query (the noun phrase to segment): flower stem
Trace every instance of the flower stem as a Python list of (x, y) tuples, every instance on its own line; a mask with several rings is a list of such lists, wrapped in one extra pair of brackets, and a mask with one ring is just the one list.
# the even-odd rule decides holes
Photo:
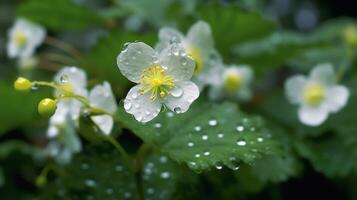
[(80, 52), (75, 48), (69, 44), (55, 38), (51, 37), (48, 36), (45, 41), (45, 43), (52, 46), (62, 50), (72, 56), (76, 59), (80, 61), (83, 61), (83, 57)]

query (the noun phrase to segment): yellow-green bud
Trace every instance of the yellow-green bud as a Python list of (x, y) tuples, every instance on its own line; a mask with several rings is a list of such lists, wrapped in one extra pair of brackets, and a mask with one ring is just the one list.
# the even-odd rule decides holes
[(38, 188), (39, 187), (44, 187), (42, 186), (46, 185), (47, 181), (47, 178), (44, 176), (41, 175), (37, 177), (35, 182)]
[(349, 26), (348, 26), (343, 30), (342, 35), (343, 33), (343, 38), (348, 45), (353, 47), (357, 46), (357, 27), (351, 25)]
[(45, 117), (48, 117), (52, 116), (55, 112), (57, 107), (56, 105), (56, 101), (52, 99), (48, 98), (45, 98), (40, 101), (38, 105), (38, 110), (39, 114)]
[(31, 89), (32, 88), (32, 84), (31, 81), (28, 80), (28, 79), (21, 77), (19, 77), (19, 79), (18, 77), (14, 83), (14, 88), (19, 91), (27, 91)]

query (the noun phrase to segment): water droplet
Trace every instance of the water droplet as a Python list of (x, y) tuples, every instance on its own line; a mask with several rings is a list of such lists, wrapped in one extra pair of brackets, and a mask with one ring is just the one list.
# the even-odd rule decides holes
[(183, 94), (183, 90), (181, 88), (177, 87), (175, 87), (171, 92), (171, 94), (172, 96), (177, 98), (182, 96)]
[(138, 115), (140, 116), (135, 116), (136, 120), (139, 122), (141, 122), (143, 119), (142, 115)]
[(198, 158), (200, 157), (200, 154), (195, 154), (195, 157)]
[(211, 126), (216, 126), (218, 124), (217, 120), (211, 119), (213, 120), (209, 120), (208, 124)]
[(65, 84), (68, 83), (69, 79), (68, 75), (65, 74), (65, 75), (60, 76), (60, 82), (61, 84)]
[(162, 172), (160, 175), (160, 177), (164, 179), (168, 179), (170, 177), (170, 173), (168, 172)]
[(216, 169), (218, 169), (219, 170), (223, 168), (223, 166), (221, 162), (217, 162), (215, 165)]
[(166, 163), (168, 159), (166, 156), (161, 156), (160, 159), (161, 164), (162, 163)]
[(188, 142), (187, 145), (189, 147), (193, 147), (194, 145), (194, 143), (192, 142)]
[(160, 67), (164, 70), (167, 70), (168, 68), (168, 67), (163, 65)]
[(209, 156), (210, 154), (211, 153), (207, 151), (203, 153), (205, 156)]
[(123, 171), (123, 166), (121, 165), (116, 165), (115, 168), (115, 170), (119, 172)]
[(202, 128), (200, 126), (196, 126), (195, 125), (194, 130), (198, 132), (201, 131)]
[(188, 165), (189, 167), (194, 168), (195, 168), (197, 164), (194, 162), (189, 162)]
[(260, 137), (258, 138), (257, 139), (258, 142), (263, 142), (265, 140), (261, 137)]
[(202, 138), (202, 140), (208, 140), (208, 136), (207, 135), (203, 135)]
[(222, 133), (220, 133), (216, 136), (219, 138), (223, 138), (224, 136), (224, 134)]
[(132, 105), (130, 102), (126, 101), (125, 103), (124, 101), (124, 109), (127, 110), (131, 109)]
[(39, 87), (39, 85), (37, 84), (33, 84), (31, 88), (33, 90), (37, 90)]
[(181, 108), (179, 107), (175, 107), (174, 110), (174, 112), (178, 113), (177, 114), (181, 113)]
[(148, 111), (145, 112), (146, 115), (150, 115), (151, 113)]
[(254, 132), (256, 130), (254, 129), (256, 128), (252, 127), (251, 126), (250, 131)]
[(132, 95), (132, 98), (135, 99), (139, 96), (138, 95), (135, 91)]
[(174, 115), (174, 113), (172, 112), (167, 112), (166, 116), (167, 114), (167, 117), (173, 117)]
[(160, 123), (155, 123), (153, 126), (156, 128), (161, 128), (162, 126), (162, 124)]
[(82, 163), (81, 168), (84, 170), (89, 169), (89, 165), (86, 163)]
[(135, 108), (139, 108), (141, 106), (139, 104), (135, 104), (134, 106)]
[(124, 43), (122, 50), (122, 52), (126, 52), (128, 47), (130, 44), (130, 42), (125, 42), (127, 43)]
[(152, 188), (148, 188), (147, 191), (148, 194), (153, 194), (155, 190)]
[(244, 131), (244, 126), (238, 126), (237, 125), (236, 130), (240, 132)]
[(85, 181), (85, 185), (89, 187), (93, 187), (97, 184), (96, 183), (94, 180), (90, 179), (86, 179)]
[(240, 146), (245, 146), (246, 145), (246, 141), (244, 139), (240, 139), (237, 141), (237, 145)]

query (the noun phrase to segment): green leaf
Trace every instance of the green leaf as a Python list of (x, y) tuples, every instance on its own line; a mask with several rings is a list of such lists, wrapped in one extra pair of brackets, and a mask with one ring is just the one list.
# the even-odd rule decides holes
[(111, 148), (96, 146), (87, 146), (82, 154), (77, 154), (71, 163), (63, 168), (63, 173), (52, 182), (49, 185), (44, 191), (43, 197), (51, 199), (75, 198), (114, 199), (139, 199), (139, 191), (145, 198), (156, 199), (172, 199), (180, 183), (186, 183), (191, 180), (194, 174), (186, 169), (181, 167), (166, 156), (162, 155), (154, 154), (150, 156), (144, 161), (141, 173), (134, 173), (123, 163), (119, 154)]
[(191, 168), (198, 172), (213, 167), (220, 168), (225, 165), (232, 169), (238, 169), (240, 161), (251, 163), (264, 154), (270, 154), (277, 151), (277, 144), (270, 138), (271, 134), (264, 124), (262, 118), (256, 117), (248, 116), (237, 110), (236, 106), (230, 103), (226, 103), (219, 105), (199, 102), (193, 105), (187, 113), (176, 115), (171, 112), (161, 113), (160, 117), (147, 124), (141, 124), (136, 121), (121, 108), (117, 114), (117, 119), (121, 122), (124, 127), (128, 128), (147, 143), (154, 145), (164, 152), (169, 154), (172, 159), (180, 162), (184, 162)]
[(130, 83), (120, 72), (117, 66), (116, 58), (121, 51), (124, 45), (129, 42), (142, 41), (152, 46), (154, 42), (155, 35), (151, 34), (145, 34), (143, 33), (139, 34), (126, 32), (120, 31), (122, 32), (113, 32), (99, 41), (96, 47), (86, 56), (85, 63), (82, 63), (82, 66), (87, 70), (91, 77), (95, 77), (100, 80), (106, 80), (110, 81), (112, 85), (116, 86), (112, 88), (118, 95), (123, 95)]
[(255, 40), (261, 38), (270, 34), (276, 29), (276, 25), (273, 21), (268, 20), (259, 14), (255, 12), (250, 12), (241, 10), (238, 6), (230, 5), (226, 6), (213, 4), (214, 5), (203, 6), (199, 11), (199, 15), (201, 19), (207, 21), (210, 25), (212, 29), (213, 34), (216, 47), (222, 55), (227, 56), (226, 59), (230, 60), (231, 59), (230, 55), (234, 46), (240, 44), (244, 42)]
[(92, 26), (102, 23), (103, 19), (95, 12), (83, 6), (76, 4), (71, 0), (29, 0), (24, 3), (20, 4), (17, 10), (17, 15), (38, 23), (50, 29), (57, 30), (75, 30)]
[(0, 81), (0, 99), (3, 99), (0, 102), (0, 134), (8, 131), (14, 128), (27, 125), (35, 122), (35, 120), (41, 119), (37, 111), (37, 105), (40, 100), (45, 97), (44, 91), (32, 91), (27, 93), (16, 91), (11, 84)]

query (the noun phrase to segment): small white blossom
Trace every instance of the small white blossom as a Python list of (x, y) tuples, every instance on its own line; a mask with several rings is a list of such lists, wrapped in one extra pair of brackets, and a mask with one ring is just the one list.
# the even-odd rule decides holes
[(38, 25), (23, 19), (18, 19), (8, 33), (9, 40), (7, 46), (7, 53), (10, 58), (27, 58), (32, 56), (35, 50), (43, 41), (46, 35), (46, 30), (42, 27)]
[[(90, 91), (89, 96), (90, 103), (94, 108), (98, 108), (103, 110), (109, 113), (115, 113), (117, 109), (117, 105), (110, 85), (108, 82), (104, 82), (102, 85), (98, 85), (96, 86)], [(104, 134), (109, 135), (113, 127), (114, 122), (112, 116), (108, 115), (95, 115), (97, 116), (92, 116), (91, 118), (95, 124), (99, 127)]]
[(214, 100), (219, 99), (223, 97), (228, 97), (233, 99), (237, 99), (243, 101), (248, 101), (251, 97), (251, 92), (250, 85), (253, 78), (253, 72), (249, 66), (245, 65), (230, 65), (228, 66), (218, 65), (214, 68), (215, 72), (211, 77), (211, 87), (209, 91), (209, 97)]
[(204, 85), (206, 85), (210, 83), (211, 68), (217, 64), (220, 60), (220, 57), (214, 47), (214, 43), (211, 29), (208, 23), (203, 21), (199, 21), (190, 27), (187, 33), (186, 37), (176, 29), (167, 27), (160, 29), (159, 34), (159, 41), (156, 47), (157, 50), (160, 51), (164, 49), (168, 46), (173, 43), (180, 43), (184, 47), (185, 51), (188, 55), (192, 57), (196, 64), (195, 68), (193, 81), (202, 89)]
[(145, 123), (151, 120), (158, 115), (163, 104), (175, 113), (181, 113), (186, 112), (194, 100), (198, 98), (199, 94), (199, 89), (194, 83), (190, 81), (194, 71), (195, 63), (191, 58), (187, 56), (183, 48), (177, 44), (172, 44), (158, 53), (154, 51), (151, 47), (140, 41), (135, 43), (131, 43), (117, 56), (117, 63), (121, 73), (131, 81), (139, 84), (130, 89), (124, 101), (124, 107), (127, 112), (133, 115), (137, 121)]
[[(78, 153), (81, 149), (81, 143), (77, 135), (75, 130), (78, 125), (78, 121), (82, 107), (82, 103), (77, 100), (69, 98), (65, 98), (57, 100), (57, 108), (55, 114), (50, 118), (49, 123), (49, 127), (47, 131), (47, 135), (50, 140), (50, 142), (47, 148), (50, 155), (54, 157), (58, 162), (64, 164), (70, 161), (73, 153)], [(56, 74), (53, 80), (59, 85), (66, 91), (72, 92), (75, 94), (80, 95), (87, 96), (87, 92), (86, 88), (87, 80), (86, 75), (84, 71), (75, 67), (65, 67)], [(56, 92), (55, 96), (56, 95), (60, 97), (61, 93)]]
[(299, 105), (298, 116), (301, 122), (307, 125), (313, 126), (317, 126), (323, 123), (327, 118), (329, 113), (335, 113), (342, 109), (346, 104), (349, 97), (349, 91), (347, 87), (337, 84), (336, 75), (331, 64), (319, 64), (310, 73), (309, 77), (298, 75), (292, 77), (287, 80), (285, 84), (285, 89), (288, 100), (293, 104)]

